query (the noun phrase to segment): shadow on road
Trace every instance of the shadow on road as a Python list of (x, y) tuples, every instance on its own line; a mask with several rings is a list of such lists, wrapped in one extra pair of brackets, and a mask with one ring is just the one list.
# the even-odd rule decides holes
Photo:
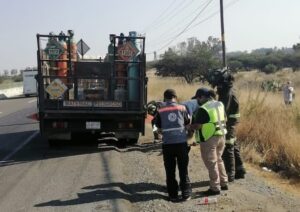
[(113, 150), (119, 152), (128, 152), (139, 151), (144, 153), (149, 152), (161, 152), (162, 146), (162, 144), (160, 143), (149, 143), (141, 144), (127, 145), (123, 143), (115, 142), (111, 142), (100, 142), (98, 146), (100, 152)]
[[(126, 184), (122, 182), (114, 182), (106, 184), (101, 184), (90, 186), (84, 187), (81, 189), (87, 190), (91, 190), (93, 191), (78, 193), (78, 198), (67, 200), (52, 200), (48, 202), (40, 203), (35, 205), (35, 207), (58, 206), (66, 206), (83, 204), (111, 200), (122, 199), (130, 201), (131, 203), (151, 201), (157, 199), (162, 199), (167, 200), (166, 186), (153, 183), (138, 183)], [(209, 181), (205, 181), (201, 182), (196, 182), (191, 184), (193, 188), (200, 187), (204, 187), (209, 185)]]
[[(54, 200), (47, 202), (36, 204), (35, 207), (56, 206), (66, 206), (97, 202), (102, 201), (121, 199), (127, 200), (132, 203), (149, 201), (157, 199), (161, 199), (168, 200), (163, 186), (158, 184), (152, 183), (139, 183), (127, 184), (120, 182), (112, 183), (90, 186), (82, 188), (86, 190), (94, 190), (89, 192), (77, 193), (78, 197), (74, 199), (66, 200)], [(146, 192), (153, 191), (150, 193)]]
[[(54, 147), (50, 147), (47, 141), (39, 135), (34, 138), (34, 139), (21, 149), (18, 153), (8, 160), (0, 162), (0, 167), (9, 166), (33, 161), (50, 159), (53, 158), (65, 157), (109, 151), (127, 152), (136, 151), (145, 152), (161, 151), (161, 144), (157, 143), (140, 144), (132, 145), (127, 145), (124, 143), (116, 141), (116, 139), (109, 139), (99, 140), (99, 137), (94, 135), (79, 135), (70, 141), (58, 141)], [(11, 152), (28, 137), (36, 131), (27, 131), (25, 132), (16, 132), (12, 133), (0, 134), (0, 157), (3, 158)]]

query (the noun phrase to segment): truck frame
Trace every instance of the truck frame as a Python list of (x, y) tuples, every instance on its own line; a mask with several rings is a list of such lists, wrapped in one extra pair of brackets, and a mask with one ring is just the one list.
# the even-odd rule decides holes
[[(145, 124), (147, 96), (147, 79), (145, 70), (146, 59), (144, 50), (145, 48), (145, 37), (120, 36), (110, 35), (110, 51), (104, 62), (100, 59), (73, 59), (74, 54), (71, 50), (72, 44), (72, 36), (66, 35), (47, 35), (37, 34), (37, 57), (38, 73), (37, 77), (38, 87), (38, 109), (41, 135), (47, 139), (50, 145), (55, 144), (60, 140), (71, 140), (73, 136), (79, 133), (93, 134), (112, 133), (119, 141), (124, 142), (136, 143), (140, 135), (144, 135), (145, 131)], [(49, 54), (54, 52), (58, 52), (61, 47), (56, 42), (58, 39), (65, 40), (67, 48), (61, 51), (67, 56), (65, 58), (57, 57)], [(57, 63), (66, 63), (67, 70), (65, 75), (58, 74), (59, 69)], [(49, 45), (49, 41), (56, 45)], [(52, 48), (50, 52), (48, 48)], [(45, 46), (45, 39), (47, 43)]]

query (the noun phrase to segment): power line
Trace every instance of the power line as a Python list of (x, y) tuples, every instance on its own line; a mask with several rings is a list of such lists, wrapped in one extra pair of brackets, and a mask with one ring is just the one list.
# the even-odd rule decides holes
[[(164, 40), (166, 41), (161, 42), (157, 41), (159, 39), (166, 36), (166, 35), (171, 34), (171, 35), (178, 31), (178, 29), (183, 28), (181, 27), (187, 24), (182, 22), (194, 14), (199, 11), (199, 9), (204, 5), (202, 4), (199, 6), (194, 10), (187, 15), (180, 19), (180, 21), (175, 24), (175, 28), (176, 27), (175, 29), (173, 24), (172, 26), (174, 27), (170, 27), (166, 30), (163, 30), (166, 32), (160, 35), (161, 36), (154, 38), (156, 39), (152, 39), (157, 42), (153, 42), (156, 43), (164, 43), (164, 42), (169, 40), (174, 36), (167, 36), (170, 37)], [(151, 40), (150, 43), (152, 43)], [(181, 26), (178, 26), (179, 25)]]
[(182, 31), (172, 38), (172, 40), (168, 42), (168, 43), (156, 51), (159, 51), (163, 49), (169, 45), (177, 38), (185, 32), (196, 19), (200, 16), (213, 0), (209, 0), (205, 6), (203, 8), (188, 24)]
[[(213, 17), (219, 14), (220, 10), (219, 10), (215, 12), (210, 15), (206, 18), (202, 20), (190, 27), (187, 31), (193, 28), (194, 28), (199, 25)], [(226, 5), (225, 4), (225, 9), (231, 6), (232, 6), (238, 2), (240, 0), (234, 0), (230, 2)]]
[(158, 22), (160, 18), (164, 16), (168, 10), (173, 6), (171, 5), (174, 5), (177, 0), (173, 0), (168, 6), (164, 11), (163, 9), (163, 12), (150, 24), (143, 30), (141, 31), (144, 32), (145, 32), (150, 28), (156, 23)]
[[(188, 31), (203, 23), (208, 20), (219, 14), (220, 10), (218, 10), (216, 11), (210, 15), (203, 19), (197, 23), (189, 27), (186, 31)], [(226, 5), (225, 4), (225, 8), (228, 8), (232, 6), (238, 2), (239, 1), (241, 0), (234, 0), (230, 2)], [(163, 42), (170, 40), (168, 39), (166, 40), (165, 40), (162, 42), (160, 43), (165, 43)], [(160, 48), (158, 51), (161, 50)]]
[(186, 1), (181, 2), (184, 3), (188, 3), (185, 5), (183, 4), (177, 5), (177, 7), (172, 10), (168, 15), (152, 28), (152, 31), (161, 27), (167, 24), (169, 24), (167, 23), (177, 15), (180, 13), (181, 13), (189, 6), (190, 6), (193, 1), (194, 1), (196, 0), (192, 0), (188, 2)]

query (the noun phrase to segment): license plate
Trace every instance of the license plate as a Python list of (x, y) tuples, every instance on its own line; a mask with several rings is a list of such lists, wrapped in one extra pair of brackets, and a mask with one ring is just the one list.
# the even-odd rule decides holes
[(101, 129), (101, 122), (86, 122), (86, 129)]

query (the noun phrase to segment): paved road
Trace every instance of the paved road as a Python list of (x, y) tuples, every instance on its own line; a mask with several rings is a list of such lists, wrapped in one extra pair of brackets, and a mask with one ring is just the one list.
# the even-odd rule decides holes
[(33, 137), (37, 135), (38, 125), (38, 121), (29, 118), (32, 114), (36, 113), (36, 98), (19, 98), (21, 99), (4, 100), (0, 100), (0, 161), (5, 160), (9, 158), (19, 148), (26, 144)]
[(0, 165), (0, 203), (1, 207), (0, 211), (111, 211), (127, 211), (127, 204), (113, 197), (113, 194), (102, 195), (89, 190), (89, 187), (100, 184), (108, 185), (113, 181), (123, 181), (117, 177), (121, 175), (118, 169), (111, 169), (108, 167), (115, 167), (122, 162), (109, 151), (99, 151), (97, 142), (92, 142), (86, 146), (65, 144), (55, 149), (50, 149), (46, 141), (41, 138), (38, 132), (38, 122), (27, 117), (36, 112), (36, 100), (32, 98), (19, 99), (0, 101), (0, 156), (1, 160)]

